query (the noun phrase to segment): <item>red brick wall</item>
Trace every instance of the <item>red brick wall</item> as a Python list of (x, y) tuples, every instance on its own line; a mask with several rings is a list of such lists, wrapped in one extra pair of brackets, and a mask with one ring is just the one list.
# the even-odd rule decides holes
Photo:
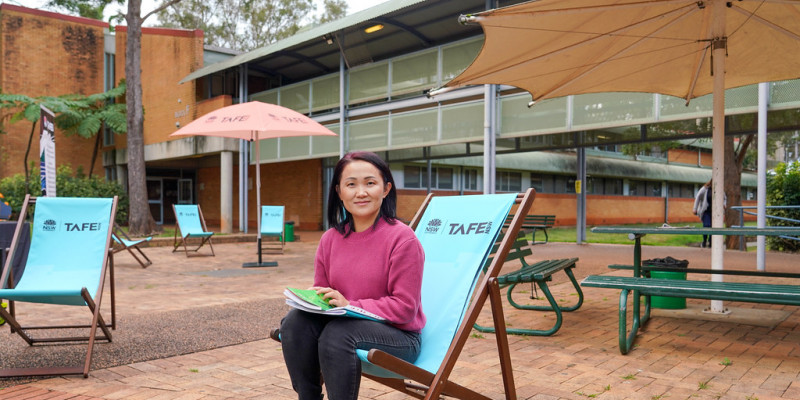
[[(698, 154), (697, 150), (679, 149), (672, 149), (668, 151), (668, 160), (672, 163), (680, 163), (694, 165), (698, 165)], [(700, 165), (710, 167), (712, 164), (712, 154), (708, 151), (699, 153), (699, 161)]]
[[(108, 25), (98, 20), (74, 17), (2, 3), (0, 8), (0, 87), (5, 94), (24, 94), (31, 97), (76, 94), (86, 95), (103, 92), (103, 28)], [(0, 178), (24, 172), (23, 161), (32, 125), (27, 119), (9, 124), (9, 112), (4, 110), (0, 114), (7, 134), (0, 134)], [(70, 164), (74, 170), (81, 166), (87, 173), (95, 139), (84, 139), (77, 136), (68, 137), (56, 129), (56, 161), (58, 165)], [(37, 124), (27, 161), (37, 161), (39, 152), (38, 138), (39, 128)], [(103, 174), (99, 155), (93, 173)]]
[[(167, 141), (169, 135), (178, 129), (176, 122), (182, 126), (190, 122), (199, 116), (195, 99), (195, 81), (179, 84), (178, 82), (192, 72), (202, 67), (203, 57), (203, 33), (199, 30), (191, 30), (152, 28), (142, 28), (141, 59), (144, 117), (144, 145)], [(127, 27), (119, 25), (116, 29), (116, 73), (117, 82), (125, 76)], [(118, 136), (117, 149), (126, 147), (125, 136)]]
[[(277, 163), (261, 164), (261, 205), (285, 205), (285, 220), (295, 221), (295, 230), (321, 230), (323, 220), (322, 201), (323, 194), (322, 183), (322, 167), (320, 159)], [(220, 187), (219, 168), (200, 168), (198, 172), (198, 200), (208, 224), (219, 225), (220, 217)], [(254, 230), (257, 226), (256, 181), (255, 166), (250, 166), (248, 173), (252, 188), (248, 190), (249, 218), (249, 227)], [(238, 186), (238, 167), (233, 168), (233, 209), (234, 217), (233, 226), (239, 227)]]

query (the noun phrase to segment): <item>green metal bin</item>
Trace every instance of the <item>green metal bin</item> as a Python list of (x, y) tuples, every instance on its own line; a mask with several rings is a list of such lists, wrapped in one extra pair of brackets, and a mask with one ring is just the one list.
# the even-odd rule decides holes
[(295, 240), (294, 229), (294, 221), (288, 221), (285, 223), (284, 230), (284, 241), (287, 242), (292, 242)]

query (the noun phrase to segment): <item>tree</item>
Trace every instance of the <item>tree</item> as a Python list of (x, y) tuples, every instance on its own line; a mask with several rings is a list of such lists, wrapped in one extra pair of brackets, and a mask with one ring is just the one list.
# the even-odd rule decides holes
[[(797, 206), (800, 202), (800, 164), (796, 161), (788, 163), (781, 163), (776, 166), (768, 176), (767, 185), (767, 200), (769, 205), (776, 206)], [(796, 226), (796, 221), (800, 219), (800, 209), (772, 209), (767, 213), (777, 217), (786, 218), (786, 220), (774, 218), (768, 219), (768, 225), (777, 227)], [(793, 239), (787, 239), (775, 236), (769, 236), (767, 240), (772, 250), (796, 252), (800, 250), (800, 242)]]
[[(726, 117), (726, 131), (740, 134), (726, 134), (724, 141), (725, 170), (724, 171), (725, 191), (728, 207), (725, 213), (725, 226), (739, 225), (739, 213), (730, 207), (742, 205), (741, 190), (741, 174), (746, 167), (754, 170), (757, 157), (753, 144), (757, 127), (757, 114), (741, 114)], [(773, 112), (768, 115), (768, 126), (777, 131), (771, 131), (767, 137), (767, 153), (773, 155), (779, 143), (792, 143), (794, 132), (787, 129), (797, 129), (798, 113), (793, 110)], [(711, 133), (711, 118), (700, 118), (698, 119), (669, 122), (647, 125), (647, 137), (673, 137), (682, 133)], [(654, 148), (664, 151), (682, 146), (680, 142), (667, 140), (662, 142), (639, 142), (623, 145), (623, 153), (627, 155), (634, 155), (650, 151)], [(727, 248), (739, 248), (739, 236), (727, 236), (726, 243)]]
[[(144, 153), (143, 125), (144, 115), (142, 99), (141, 72), (141, 29), (144, 21), (149, 17), (182, 0), (164, 0), (161, 6), (141, 17), (141, 0), (128, 0), (127, 12), (124, 16), (120, 15), (111, 18), (115, 19), (124, 18), (127, 24), (126, 56), (125, 71), (127, 83), (126, 100), (127, 122), (128, 178), (128, 188), (130, 199), (130, 208), (129, 231), (133, 236), (147, 236), (157, 231), (158, 227), (150, 213), (147, 195)], [(50, 0), (47, 4), (53, 7), (62, 8), (72, 12), (90, 12), (94, 13), (98, 10), (101, 17), (105, 6), (114, 3), (123, 4), (126, 0)], [(85, 15), (94, 19), (98, 14), (93, 16)]]
[(127, 115), (128, 184), (130, 203), (129, 232), (134, 236), (148, 236), (158, 231), (158, 227), (150, 212), (147, 195), (143, 129), (144, 115), (142, 95), (141, 70), (141, 45), (142, 23), (150, 16), (180, 1), (172, 0), (164, 2), (161, 6), (142, 17), (141, 12), (141, 0), (128, 0), (128, 8), (124, 18), (127, 24), (125, 75), (129, 86), (126, 95)]
[(347, 5), (345, 0), (324, 0), (321, 13), (317, 14), (316, 6), (314, 0), (185, 0), (164, 9), (158, 13), (158, 19), (163, 26), (190, 29), (200, 29), (204, 31), (204, 44), (246, 51), (265, 46), (296, 33), (304, 26), (328, 22), (343, 17), (346, 13)]
[(127, 122), (126, 105), (122, 103), (115, 103), (113, 101), (126, 93), (126, 80), (121, 80), (118, 86), (106, 92), (83, 97), (79, 96), (73, 99), (81, 103), (81, 107), (70, 113), (64, 113), (56, 118), (56, 124), (68, 135), (76, 134), (87, 139), (94, 137), (95, 142), (89, 169), (87, 174), (91, 176), (99, 153), (101, 138), (99, 132), (104, 125), (116, 134), (127, 133)]
[(81, 1), (75, 0), (50, 0), (46, 3), (45, 7), (49, 8), (66, 10), (69, 14), (76, 14), (83, 17), (101, 20), (103, 20), (104, 8), (111, 4), (123, 4), (125, 0), (85, 0)]

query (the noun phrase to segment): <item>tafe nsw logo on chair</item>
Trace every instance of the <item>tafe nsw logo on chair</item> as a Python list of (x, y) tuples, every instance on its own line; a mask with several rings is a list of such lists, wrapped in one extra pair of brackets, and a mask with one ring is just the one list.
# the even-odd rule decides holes
[(491, 233), (492, 223), (491, 221), (465, 223), (455, 222), (444, 223), (441, 219), (435, 218), (429, 221), (427, 227), (426, 225), (425, 233), (436, 234), (441, 230), (448, 235), (462, 235), (483, 234), (487, 234)]
[(99, 222), (63, 222), (59, 227), (59, 223), (53, 219), (46, 219), (42, 224), (41, 231), (50, 232), (62, 231), (67, 232), (93, 232), (102, 230), (103, 223)]

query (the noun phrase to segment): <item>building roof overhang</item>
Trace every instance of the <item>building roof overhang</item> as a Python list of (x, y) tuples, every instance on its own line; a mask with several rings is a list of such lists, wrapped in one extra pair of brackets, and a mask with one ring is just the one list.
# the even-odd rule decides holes
[[(461, 14), (485, 10), (486, 0), (391, 0), (337, 20), (306, 29), (288, 38), (269, 45), (196, 70), (181, 80), (182, 83), (214, 74), (236, 69), (245, 64), (250, 71), (276, 76), (284, 84), (292, 83), (335, 72), (340, 69), (340, 54), (344, 55), (345, 65), (349, 68), (457, 40), (481, 34), (483, 30), (477, 25), (466, 26), (459, 23), (458, 18)], [(372, 33), (365, 33), (364, 28), (380, 23), (384, 28)]]

